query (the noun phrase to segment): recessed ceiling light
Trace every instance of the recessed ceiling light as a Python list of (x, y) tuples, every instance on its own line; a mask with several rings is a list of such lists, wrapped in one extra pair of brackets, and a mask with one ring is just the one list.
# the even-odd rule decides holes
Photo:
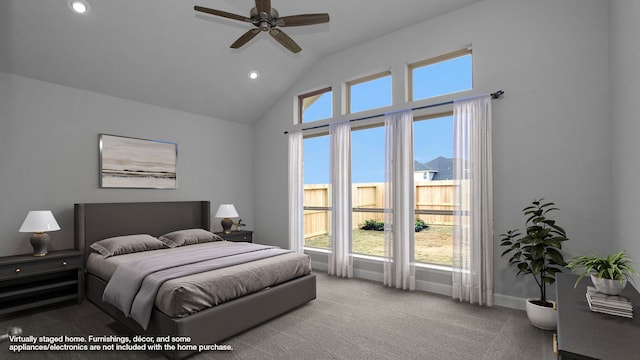
[(257, 71), (250, 71), (248, 75), (249, 78), (253, 80), (253, 79), (257, 79), (259, 76), (259, 72)]
[(90, 6), (86, 1), (82, 0), (69, 0), (68, 3), (69, 6), (75, 13), (84, 15), (89, 13), (90, 9)]

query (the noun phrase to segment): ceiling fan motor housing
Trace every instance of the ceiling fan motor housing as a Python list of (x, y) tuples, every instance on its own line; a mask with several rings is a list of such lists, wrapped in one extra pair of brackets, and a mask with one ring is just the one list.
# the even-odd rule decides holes
[(279, 14), (275, 8), (271, 8), (270, 15), (269, 15), (264, 12), (258, 13), (256, 6), (250, 10), (250, 17), (253, 22), (253, 24), (259, 28), (263, 31), (270, 31), (273, 27), (277, 26), (276, 20), (279, 16)]

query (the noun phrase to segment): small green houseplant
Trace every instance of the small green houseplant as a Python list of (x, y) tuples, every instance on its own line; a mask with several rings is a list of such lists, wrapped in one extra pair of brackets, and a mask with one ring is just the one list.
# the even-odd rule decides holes
[[(614, 254), (610, 254), (605, 257), (594, 255), (579, 256), (570, 260), (566, 267), (572, 269), (583, 269), (575, 284), (575, 287), (585, 275), (591, 275), (597, 279), (592, 279), (598, 291), (610, 294), (615, 295), (622, 291), (626, 281), (633, 281), (632, 275), (638, 274), (634, 267), (631, 259), (622, 251)], [(598, 279), (604, 279), (611, 280), (620, 283), (612, 289), (607, 289), (600, 286)]]
[(555, 220), (548, 218), (548, 214), (554, 210), (558, 210), (552, 202), (543, 203), (543, 199), (533, 200), (532, 205), (522, 210), (526, 219), (526, 228), (525, 235), (521, 234), (519, 230), (512, 230), (500, 235), (500, 245), (507, 248), (501, 256), (510, 255), (509, 264), (516, 266), (518, 270), (517, 275), (524, 275), (531, 274), (535, 280), (540, 290), (540, 299), (534, 302), (542, 306), (553, 307), (552, 303), (548, 302), (546, 296), (546, 285), (552, 285), (555, 281), (555, 274), (561, 271), (566, 264), (561, 251), (562, 243), (568, 240), (565, 230), (556, 224)]

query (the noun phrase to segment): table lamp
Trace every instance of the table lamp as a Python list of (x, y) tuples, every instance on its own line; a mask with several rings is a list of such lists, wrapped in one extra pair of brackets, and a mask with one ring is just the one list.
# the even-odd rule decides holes
[(50, 239), (50, 238), (46, 231), (52, 231), (61, 230), (51, 211), (47, 210), (39, 210), (37, 211), (29, 211), (22, 225), (19, 230), (19, 232), (31, 232), (33, 233), (30, 239), (31, 244), (34, 250), (33, 256), (44, 256), (48, 253), (47, 249)]
[(221, 223), (223, 230), (225, 234), (231, 234), (231, 228), (233, 221), (229, 218), (234, 217), (238, 217), (239, 215), (236, 210), (233, 204), (221, 204), (218, 209), (215, 215), (216, 218), (222, 218)]

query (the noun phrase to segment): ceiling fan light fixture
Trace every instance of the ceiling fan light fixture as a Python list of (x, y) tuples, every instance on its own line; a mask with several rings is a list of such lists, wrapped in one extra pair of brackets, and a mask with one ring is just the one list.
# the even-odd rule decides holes
[(254, 71), (250, 71), (248, 74), (249, 79), (254, 80), (258, 78), (260, 74), (259, 73), (258, 71), (252, 70)]
[(90, 7), (89, 3), (83, 0), (69, 0), (68, 3), (69, 7), (76, 13), (78, 14), (85, 15), (89, 13), (90, 11)]

